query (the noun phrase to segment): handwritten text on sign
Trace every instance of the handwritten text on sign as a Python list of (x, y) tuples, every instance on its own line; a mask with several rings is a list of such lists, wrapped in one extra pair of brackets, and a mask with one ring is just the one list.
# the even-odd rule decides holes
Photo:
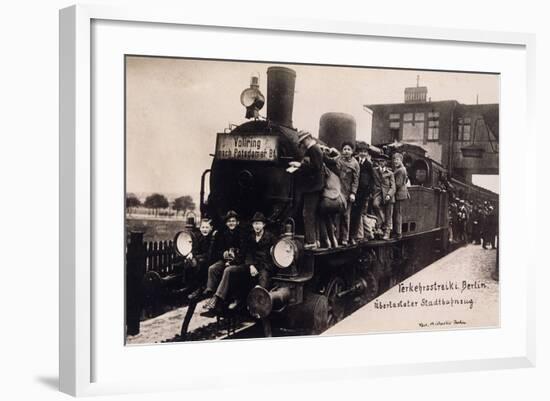
[(216, 158), (224, 160), (240, 160), (263, 161), (272, 161), (277, 159), (277, 136), (249, 135), (218, 134), (216, 150)]

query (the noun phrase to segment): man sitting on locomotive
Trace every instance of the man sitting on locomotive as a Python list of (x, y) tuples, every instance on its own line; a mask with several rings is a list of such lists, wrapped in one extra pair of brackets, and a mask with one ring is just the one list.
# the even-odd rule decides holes
[(394, 177), (396, 189), (395, 196), (395, 201), (393, 213), (394, 223), (394, 229), (395, 235), (398, 239), (402, 237), (402, 202), (408, 200), (410, 197), (407, 187), (408, 176), (407, 175), (407, 171), (403, 164), (403, 155), (400, 153), (393, 153), (392, 159), (394, 170)]
[(184, 275), (185, 283), (189, 288), (196, 288), (188, 297), (190, 300), (197, 299), (203, 291), (206, 284), (208, 273), (208, 269), (212, 261), (211, 257), (212, 245), (214, 235), (211, 220), (203, 218), (200, 224), (200, 233), (192, 251), (186, 258)]
[(270, 281), (273, 270), (273, 266), (271, 261), (270, 250), (275, 242), (275, 237), (270, 233), (265, 230), (266, 221), (265, 217), (262, 213), (256, 212), (251, 220), (253, 231), (244, 238), (242, 255), (245, 255), (244, 264), (236, 265), (231, 265), (224, 269), (221, 279), (218, 284), (214, 298), (215, 302), (214, 306), (210, 308), (201, 315), (206, 316), (212, 316), (219, 312), (221, 302), (228, 302), (231, 295), (236, 296), (236, 298), (229, 306), (230, 310), (239, 309), (242, 304), (242, 299), (243, 291), (250, 288), (250, 278), (259, 285), (267, 289), (270, 289)]
[(394, 176), (391, 170), (388, 169), (386, 159), (380, 157), (377, 161), (377, 165), (374, 169), (374, 184), (373, 207), (376, 216), (380, 227), (383, 231), (383, 239), (388, 241), (392, 229), (393, 221), (393, 208), (395, 200), (395, 193), (396, 189)]
[(290, 169), (298, 169), (297, 180), (296, 186), (301, 192), (303, 199), (303, 214), (305, 237), (304, 249), (314, 249), (318, 247), (318, 240), (316, 231), (317, 217), (317, 209), (321, 194), (325, 184), (323, 164), (323, 153), (319, 146), (309, 132), (301, 131), (298, 134), (298, 141), (300, 145), (304, 150), (304, 157), (301, 162), (295, 161), (289, 162)]
[(374, 175), (371, 157), (368, 151), (370, 146), (365, 142), (359, 140), (356, 144), (357, 157), (356, 157), (359, 164), (359, 175), (356, 199), (352, 207), (350, 223), (350, 228), (353, 241), (366, 240), (367, 238), (364, 232), (364, 224), (363, 222), (366, 217), (368, 210), (370, 197), (373, 190), (373, 177)]
[(344, 246), (348, 245), (350, 238), (349, 232), (350, 226), (350, 220), (352, 205), (355, 201), (359, 180), (359, 164), (357, 160), (352, 157), (354, 149), (354, 145), (350, 142), (342, 142), (341, 153), (334, 157), (325, 156), (324, 160), (327, 165), (335, 165), (341, 182), (341, 190), (347, 202), (345, 211), (338, 216), (338, 221), (337, 225), (339, 229), (340, 243)]
[[(238, 268), (232, 267), (226, 269), (219, 287), (223, 287), (224, 282), (228, 282), (226, 286), (217, 292), (226, 300), (230, 289), (233, 291), (238, 284), (244, 285), (248, 290), (250, 281), (245, 278), (252, 277), (252, 284), (256, 283), (260, 286), (268, 290), (271, 288), (271, 278), (274, 268), (270, 252), (276, 240), (275, 236), (265, 229), (266, 223), (266, 219), (262, 212), (256, 212), (251, 220), (253, 231), (246, 238), (244, 244), (244, 250), (245, 258), (244, 265)], [(232, 310), (239, 309), (242, 304), (242, 297), (238, 296), (230, 305), (228, 309)], [(224, 279), (227, 274), (227, 280)]]
[(222, 293), (217, 293), (226, 269), (242, 264), (242, 248), (243, 242), (241, 230), (239, 226), (238, 216), (235, 211), (229, 210), (224, 218), (225, 226), (221, 231), (216, 233), (212, 248), (212, 259), (217, 261), (208, 268), (208, 276), (206, 288), (203, 295), (211, 297), (203, 306), (207, 313), (214, 314), (220, 310), (222, 302), (224, 298)]
[(264, 288), (269, 289), (270, 285), (270, 281), (274, 268), (270, 253), (271, 248), (274, 244), (276, 239), (274, 235), (265, 229), (266, 223), (266, 217), (260, 212), (256, 212), (251, 220), (253, 229), (253, 233), (248, 237), (245, 243), (245, 264), (249, 269), (251, 277), (257, 277), (258, 284)]

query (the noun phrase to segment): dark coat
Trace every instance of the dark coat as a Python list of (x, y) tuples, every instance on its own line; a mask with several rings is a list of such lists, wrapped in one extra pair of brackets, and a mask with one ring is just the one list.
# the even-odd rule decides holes
[(226, 227), (216, 233), (213, 240), (211, 255), (212, 261), (222, 260), (224, 252), (234, 248), (237, 257), (234, 259), (233, 264), (238, 264), (242, 263), (243, 257), (242, 253), (243, 247), (243, 238), (241, 229), (238, 225), (234, 230), (231, 231)]
[(245, 246), (245, 265), (254, 265), (259, 271), (262, 270), (273, 271), (273, 266), (270, 251), (275, 242), (275, 236), (266, 230), (258, 242), (256, 242), (254, 231), (246, 237)]
[(194, 245), (193, 254), (199, 264), (207, 264), (209, 265), (214, 262), (211, 256), (213, 245), (213, 240), (214, 236), (212, 232), (206, 236), (204, 236), (199, 232), (197, 236), (197, 240)]
[(357, 158), (360, 167), (359, 174), (359, 181), (358, 185), (357, 194), (358, 198), (366, 198), (373, 192), (374, 188), (374, 173), (372, 163), (365, 159), (365, 161), (361, 164)]
[(492, 234), (497, 232), (498, 228), (498, 215), (496, 209), (492, 209), (494, 210), (488, 212), (486, 219), (486, 231)]
[(395, 200), (399, 201), (409, 199), (410, 197), (407, 187), (406, 183), (408, 178), (406, 168), (402, 166), (394, 171), (395, 186), (396, 184)]
[(304, 158), (297, 177), (297, 185), (302, 193), (307, 193), (320, 191), (323, 189), (325, 182), (323, 162), (323, 152), (317, 144), (315, 144), (306, 150)]

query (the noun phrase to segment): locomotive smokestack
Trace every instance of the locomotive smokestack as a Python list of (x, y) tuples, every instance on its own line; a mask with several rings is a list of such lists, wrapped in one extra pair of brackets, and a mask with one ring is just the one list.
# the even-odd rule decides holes
[(284, 126), (292, 127), (292, 122), (293, 104), (296, 76), (296, 72), (291, 69), (283, 67), (269, 67), (267, 71), (268, 83), (267, 98), (268, 96), (267, 107), (267, 119)]

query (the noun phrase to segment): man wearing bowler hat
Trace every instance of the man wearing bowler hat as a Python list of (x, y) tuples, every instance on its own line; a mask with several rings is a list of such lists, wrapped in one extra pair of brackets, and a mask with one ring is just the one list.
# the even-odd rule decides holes
[(266, 217), (260, 212), (256, 212), (251, 220), (253, 231), (245, 242), (245, 264), (249, 269), (251, 277), (257, 277), (258, 284), (264, 288), (268, 289), (271, 276), (274, 268), (270, 254), (271, 247), (275, 244), (275, 236), (265, 229), (266, 223)]

